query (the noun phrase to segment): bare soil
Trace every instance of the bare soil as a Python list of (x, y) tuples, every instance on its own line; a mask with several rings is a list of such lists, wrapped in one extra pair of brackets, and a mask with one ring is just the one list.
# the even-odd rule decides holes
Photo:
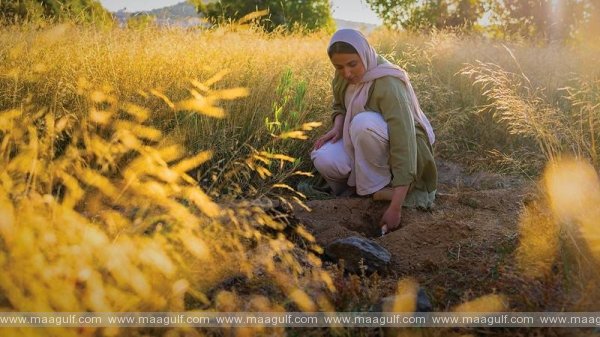
[(295, 209), (295, 216), (311, 230), (320, 244), (324, 246), (339, 238), (358, 235), (370, 238), (388, 250), (392, 255), (390, 272), (383, 276), (383, 293), (394, 294), (398, 279), (409, 276), (417, 279), (430, 297), (436, 311), (450, 310), (452, 306), (485, 294), (502, 293), (509, 297), (511, 308), (518, 310), (550, 310), (548, 297), (553, 295), (543, 293), (555, 286), (551, 284), (542, 285), (521, 279), (514, 263), (513, 254), (518, 242), (518, 225), (520, 208), (535, 192), (535, 183), (519, 178), (486, 173), (468, 174), (457, 164), (443, 161), (438, 162), (439, 178), (438, 192), (434, 209), (428, 212), (403, 208), (401, 228), (381, 237), (378, 222), (387, 205), (386, 201), (375, 201), (370, 198), (341, 198), (329, 200), (314, 200), (307, 203), (311, 210)]

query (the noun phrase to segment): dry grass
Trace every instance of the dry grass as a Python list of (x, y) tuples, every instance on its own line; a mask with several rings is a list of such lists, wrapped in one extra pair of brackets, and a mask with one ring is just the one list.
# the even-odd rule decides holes
[(425, 111), (431, 116), (439, 139), (436, 150), (444, 157), (466, 160), (473, 169), (483, 168), (521, 174), (536, 175), (542, 172), (545, 161), (561, 153), (571, 153), (589, 158), (596, 163), (598, 106), (600, 102), (597, 97), (600, 72), (592, 55), (600, 49), (599, 44), (533, 46), (525, 43), (501, 43), (478, 37), (439, 32), (427, 37), (394, 33), (376, 34), (373, 39), (381, 50), (408, 70)]
[[(138, 97), (155, 97), (156, 108), (122, 98), (125, 90), (134, 90), (133, 82), (113, 82), (98, 76), (92, 81), (85, 80), (83, 74), (69, 74), (74, 68), (48, 62), (52, 48), (60, 55), (67, 27), (58, 26), (19, 54), (13, 47), (9, 66), (12, 72), (2, 78), (14, 88), (2, 87), (13, 95), (0, 115), (0, 178), (0, 262), (2, 266), (0, 306), (6, 311), (133, 311), (244, 310), (270, 311), (289, 310), (331, 310), (327, 293), (335, 291), (330, 276), (321, 269), (321, 260), (311, 251), (320, 252), (312, 236), (300, 226), (291, 226), (266, 214), (263, 209), (249, 202), (215, 203), (188, 173), (213, 157), (212, 145), (195, 155), (179, 143), (184, 137), (156, 127), (161, 114), (192, 116), (217, 119), (226, 115), (219, 103), (247, 96), (247, 89), (222, 87), (222, 72), (200, 80), (178, 82), (188, 86), (168, 95), (157, 89), (137, 87)], [(244, 171), (267, 177), (271, 174), (267, 167), (289, 165), (293, 158), (263, 149), (240, 158)], [(220, 284), (231, 275), (242, 277), (250, 284), (268, 284), (272, 292), (265, 298), (263, 286), (250, 287), (238, 295)], [(22, 335), (82, 335), (76, 329), (46, 330), (21, 329), (13, 332)], [(272, 135), (273, 142), (305, 137), (303, 131), (290, 128)], [(45, 55), (45, 64), (29, 67), (21, 60), (27, 55)], [(126, 331), (106, 329), (102, 333), (107, 335), (122, 334)], [(301, 241), (306, 248), (300, 249), (290, 237)], [(94, 335), (97, 329), (88, 329), (83, 334)], [(178, 125), (175, 130), (191, 129), (186, 125)], [(309, 131), (315, 124), (306, 124), (302, 128)], [(276, 189), (287, 186), (280, 183), (270, 187)], [(234, 170), (226, 170), (223, 179)], [(204, 135), (203, 142), (213, 142)]]
[[(247, 200), (268, 196), (302, 203), (302, 196), (293, 190), (294, 178), (307, 176), (310, 142), (296, 142), (318, 133), (307, 133), (329, 119), (331, 67), (325, 53), (327, 35), (270, 35), (245, 27), (221, 28), (209, 31), (146, 28), (138, 30), (102, 29), (60, 25), (41, 31), (26, 27), (3, 27), (0, 33), (0, 216), (0, 307), (7, 311), (78, 311), (285, 310), (332, 310), (364, 305), (353, 301), (359, 293), (369, 302), (378, 295), (377, 282), (331, 275), (322, 268), (314, 238), (304, 230), (279, 220)], [(504, 45), (474, 37), (439, 32), (427, 37), (385, 32), (370, 37), (379, 50), (409, 71), (418, 95), (438, 134), (438, 154), (501, 171), (538, 174), (546, 161), (570, 152), (598, 164), (599, 68), (594, 66), (597, 46), (530, 46), (523, 44)], [(537, 219), (554, 217), (532, 211), (523, 215), (522, 261), (540, 259), (535, 277), (549, 272), (558, 240), (549, 240), (551, 248), (526, 235), (558, 230), (554, 221), (536, 228)], [(594, 216), (581, 221), (581, 230), (596, 239)], [(244, 281), (243, 292), (223, 286), (230, 274)], [(483, 297), (466, 308), (502, 303), (501, 297)], [(95, 329), (82, 331), (52, 330), (57, 335), (96, 335)], [(597, 242), (586, 241), (595, 258)], [(24, 329), (18, 334), (35, 335), (41, 331)], [(126, 334), (118, 330), (105, 330), (103, 334)], [(304, 243), (301, 250), (292, 237)]]
[[(230, 153), (249, 153), (251, 148), (276, 147), (297, 158), (302, 169), (309, 169), (307, 162), (308, 143), (272, 142), (273, 121), (293, 130), (308, 121), (329, 122), (330, 84), (333, 72), (324, 52), (328, 35), (292, 35), (267, 34), (248, 28), (222, 28), (211, 31), (148, 28), (140, 30), (100, 29), (61, 26), (42, 33), (30, 28), (5, 28), (1, 34), (0, 55), (5, 61), (0, 72), (0, 107), (7, 110), (34, 93), (33, 101), (61, 114), (76, 114), (87, 110), (86, 103), (77, 97), (76, 84), (82, 77), (97, 87), (108, 85), (116, 96), (152, 110), (151, 124), (183, 143), (192, 153), (209, 148), (215, 149), (214, 162), (226, 163)], [(545, 159), (560, 151), (584, 154), (597, 163), (598, 68), (594, 66), (598, 45), (558, 46), (532, 46), (521, 43), (503, 44), (476, 37), (440, 32), (427, 37), (388, 32), (376, 33), (369, 37), (378, 50), (408, 70), (425, 111), (432, 118), (439, 140), (436, 150), (443, 157), (467, 159), (470, 164), (528, 174), (540, 173)], [(186, 97), (193, 86), (190, 80), (205, 80), (224, 70), (228, 71), (217, 86), (251, 88), (247, 99), (222, 103), (228, 118), (217, 120), (181, 111), (174, 113), (157, 92), (175, 101)], [(45, 81), (32, 80), (41, 74)], [(529, 122), (528, 116), (540, 117)], [(212, 173), (204, 176), (210, 180)]]

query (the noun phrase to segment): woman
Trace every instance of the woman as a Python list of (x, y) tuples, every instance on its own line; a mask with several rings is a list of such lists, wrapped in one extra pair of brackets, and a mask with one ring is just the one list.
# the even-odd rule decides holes
[(402, 206), (428, 209), (432, 207), (436, 192), (437, 174), (432, 148), (435, 138), (431, 125), (421, 109), (406, 72), (377, 54), (360, 32), (352, 29), (344, 29), (336, 32), (329, 43), (328, 53), (336, 72), (333, 82), (333, 128), (316, 141), (311, 156), (315, 167), (328, 183), (334, 193), (338, 195), (353, 188), (358, 195), (370, 195), (391, 201), (381, 220), (382, 235), (400, 226)]

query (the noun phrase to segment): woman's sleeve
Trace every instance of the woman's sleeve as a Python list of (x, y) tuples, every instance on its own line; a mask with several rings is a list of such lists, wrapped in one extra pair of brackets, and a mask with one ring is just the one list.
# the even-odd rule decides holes
[(415, 180), (417, 172), (417, 149), (415, 125), (411, 110), (411, 106), (409, 101), (405, 84), (399, 79), (390, 76), (386, 76), (375, 81), (372, 95), (374, 95), (375, 102), (388, 126), (388, 133), (390, 145), (390, 152), (389, 163), (393, 175), (392, 186), (404, 186), (409, 185)]
[(332, 88), (333, 98), (332, 113), (331, 117), (332, 123), (337, 115), (345, 115), (346, 109), (343, 103), (343, 85), (342, 80), (337, 74), (332, 81)]

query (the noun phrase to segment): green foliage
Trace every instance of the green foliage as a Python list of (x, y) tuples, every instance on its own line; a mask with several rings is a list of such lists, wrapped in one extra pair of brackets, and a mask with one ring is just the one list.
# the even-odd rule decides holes
[(491, 20), (499, 29), (502, 35), (512, 36), (516, 35), (529, 38), (550, 40), (563, 39), (572, 35), (584, 20), (586, 16), (586, 10), (593, 2), (589, 0), (562, 0), (558, 1), (548, 0), (492, 0), (491, 5), (492, 13)]
[(595, 3), (591, 2), (585, 7), (585, 11), (588, 18), (586, 26), (584, 28), (584, 35), (588, 35), (591, 37), (598, 39), (598, 33), (600, 33), (600, 3)]
[(272, 103), (273, 117), (273, 121), (268, 117), (265, 118), (265, 123), (270, 133), (285, 132), (291, 131), (294, 128), (298, 127), (300, 116), (303, 112), (305, 108), (305, 103), (304, 101), (307, 88), (306, 82), (302, 80), (296, 80), (291, 69), (286, 69), (286, 71), (282, 74), (278, 85), (276, 89), (276, 96), (278, 99)]
[(330, 14), (330, 8), (329, 1), (325, 0), (254, 0), (250, 1), (246, 0), (221, 0), (206, 4), (198, 0), (191, 0), (197, 7), (198, 11), (204, 15), (210, 20), (216, 23), (232, 20), (237, 21), (241, 19), (244, 21), (248, 19), (248, 15), (255, 12), (266, 11), (266, 15), (259, 17), (255, 19), (258, 24), (268, 31), (272, 31), (279, 27), (289, 31), (301, 28), (312, 31), (333, 26), (333, 21)]
[(428, 0), (424, 1), (414, 0), (367, 0), (368, 4), (383, 18), (386, 25), (396, 28), (403, 28), (411, 30), (428, 30), (432, 28), (462, 27), (468, 29), (473, 28), (487, 10), (491, 14), (489, 18), (496, 36), (505, 36), (542, 37), (546, 38), (568, 36), (584, 18), (586, 9), (591, 4), (591, 0), (562, 0), (558, 1), (546, 0)]
[(98, 1), (94, 0), (0, 0), (0, 16), (5, 22), (16, 23), (26, 21), (34, 21), (42, 19), (61, 22), (66, 21), (71, 21), (79, 23), (112, 23), (112, 16), (102, 6)]
[(387, 26), (395, 28), (404, 28), (410, 30), (427, 30), (432, 28), (461, 27), (472, 28), (477, 21), (481, 18), (485, 10), (485, 2), (482, 0), (427, 0), (423, 1), (415, 0), (365, 0), (371, 7), (384, 21)]
[[(373, 10), (383, 19), (386, 26), (397, 29), (422, 30), (441, 29), (451, 27), (460, 27), (467, 30), (478, 30), (485, 21), (486, 28), (493, 36), (502, 38), (513, 37), (519, 37), (537, 40), (564, 40), (572, 37), (582, 30), (587, 31), (600, 31), (599, 16), (600, 9), (597, 1), (589, 0), (422, 0), (366, 0)], [(484, 18), (485, 12), (489, 15)]]

